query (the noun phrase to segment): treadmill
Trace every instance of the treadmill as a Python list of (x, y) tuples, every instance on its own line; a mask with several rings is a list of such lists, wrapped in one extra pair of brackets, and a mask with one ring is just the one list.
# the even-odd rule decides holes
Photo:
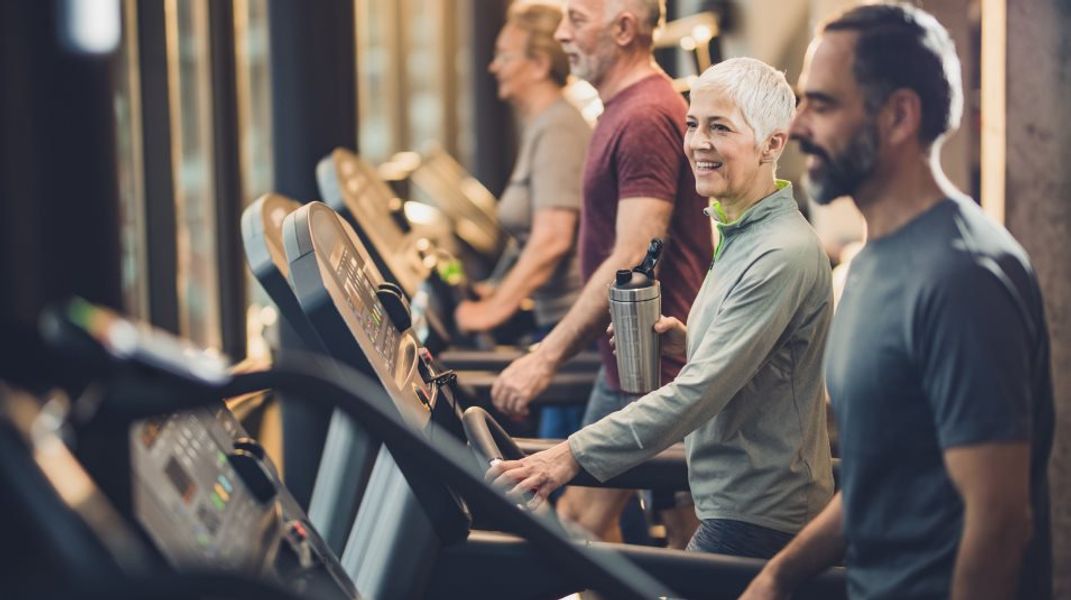
[[(462, 417), (455, 392), (459, 374), (441, 369), (421, 346), (409, 326), (404, 301), (396, 295), (379, 293), (385, 284), (366, 250), (344, 235), (340, 217), (323, 204), (313, 202), (286, 217), (284, 237), (297, 297), (316, 330), (349, 331), (348, 351), (365, 353), (384, 389), (409, 424), (431, 437), (457, 437), (472, 444), (484, 470), (490, 457), (519, 458), (527, 443), (509, 438), (487, 413), (470, 407)], [(451, 593), (461, 595), (461, 590), (476, 597), (499, 597), (515, 587), (515, 581), (553, 581), (554, 572), (543, 568), (533, 546), (507, 531), (474, 531), (451, 545), (436, 537), (433, 524), (421, 520), (414, 493), (405, 486), (389, 453), (382, 452), (341, 560), (361, 590), (376, 590), (381, 596), (394, 597), (398, 581), (449, 580)], [(763, 561), (616, 544), (586, 543), (591, 547), (613, 549), (687, 597), (736, 597), (761, 566)], [(683, 451), (679, 445), (601, 485), (584, 472), (570, 484), (630, 488), (688, 489)], [(834, 570), (795, 597), (843, 598), (843, 572)], [(474, 561), (494, 564), (480, 580), (466, 579), (448, 566), (456, 561), (459, 565)], [(424, 551), (437, 554), (433, 573), (420, 572), (412, 563)], [(487, 450), (486, 439), (494, 439), (498, 447)], [(366, 538), (369, 531), (377, 531), (376, 540)], [(473, 512), (477, 524), (481, 524), (481, 512)]]
[[(0, 451), (7, 457), (0, 471), (2, 485), (27, 504), (20, 508), (43, 546), (59, 544), (60, 548), (47, 556), (45, 569), (60, 569), (60, 577), (39, 585), (71, 588), (36, 592), (35, 597), (77, 597), (78, 592), (93, 597), (93, 586), (111, 586), (128, 577), (157, 586), (184, 582), (183, 574), (214, 587), (223, 583), (204, 575), (234, 573), (239, 590), (215, 587), (225, 597), (279, 597), (280, 591), (333, 600), (353, 600), (361, 597), (340, 564), (279, 478), (276, 468), (259, 443), (252, 439), (217, 394), (198, 406), (189, 401), (204, 397), (194, 387), (216, 384), (230, 376), (223, 360), (163, 333), (137, 327), (109, 311), (78, 301), (42, 317), (42, 329), (51, 344), (64, 352), (59, 379), (69, 383), (87, 373), (94, 398), (67, 398), (57, 391), (48, 402), (0, 383)], [(14, 461), (20, 452), (28, 452), (42, 472), (16, 474)], [(116, 586), (111, 594), (97, 590), (96, 597), (151, 597), (150, 589), (124, 591)], [(136, 364), (121, 372), (104, 356), (103, 348)], [(164, 378), (146, 374), (164, 367), (177, 375)], [(78, 442), (68, 449), (71, 434)], [(178, 413), (175, 401), (186, 404)]]
[[(312, 263), (300, 263), (308, 268), (291, 267), (286, 258), (283, 225), (284, 219), (302, 205), (275, 193), (260, 197), (242, 213), (242, 231), (247, 260), (253, 273), (290, 323), (300, 331), (309, 351), (332, 357), (367, 373), (374, 375), (363, 354), (355, 349), (348, 328), (322, 321), (318, 332), (300, 305), (293, 289), (294, 279), (308, 276)], [(379, 447), (364, 431), (336, 411), (330, 418), (321, 450), (316, 450), (317, 468), (308, 509), (311, 521), (323, 535), (332, 549), (341, 553), (363, 492), (367, 488)], [(539, 398), (538, 402), (567, 402), (586, 397), (589, 376), (585, 374), (563, 373), (558, 375), (548, 392)], [(467, 383), (463, 393), (471, 400), (487, 396), (496, 373), (485, 371), (463, 371), (460, 380)], [(335, 218), (338, 229), (335, 234), (350, 241), (354, 248), (364, 249), (353, 230), (345, 221)], [(382, 287), (391, 288), (394, 301), (404, 301), (406, 296), (385, 282)], [(377, 281), (382, 281), (369, 255), (365, 253), (362, 258), (376, 274)], [(292, 402), (283, 405), (284, 414), (296, 410)], [(551, 442), (531, 439), (529, 446), (547, 445)], [(381, 321), (387, 313), (378, 312), (373, 316)], [(295, 421), (299, 434), (305, 430), (300, 422)], [(420, 324), (412, 323), (413, 331), (420, 331)]]
[[(374, 169), (354, 153), (338, 147), (317, 166), (317, 179), (325, 203), (352, 225), (382, 274), (400, 287), (412, 301), (415, 320), (419, 323), (429, 311), (441, 311), (429, 322), (452, 323), (452, 302), (443, 300), (452, 293), (444, 287), (444, 282), (434, 267), (436, 259), (432, 242), (413, 231), (404, 231), (392, 215), (390, 205), (394, 197), (389, 188), (378, 177)], [(435, 339), (422, 336), (422, 341), (429, 342), (437, 357), (445, 364), (453, 368), (486, 371), (485, 380), (492, 381), (499, 371), (526, 351), (515, 347), (496, 347), (493, 351), (453, 348), (443, 350), (433, 347)], [(593, 374), (601, 362), (596, 352), (582, 352), (563, 365), (562, 373), (588, 373), (587, 390), (593, 381)], [(447, 325), (448, 336), (457, 337), (457, 332)]]
[[(451, 407), (448, 390), (429, 386), (431, 409), (406, 389), (392, 388), (389, 395), (364, 374), (332, 361), (288, 358), (266, 371), (233, 374), (224, 358), (198, 349), (166, 332), (134, 324), (106, 310), (78, 301), (42, 321), (52, 344), (70, 358), (62, 364), (95, 392), (83, 402), (102, 408), (95, 419), (77, 428), (79, 453), (98, 449), (98, 459), (86, 462), (68, 452), (59, 434), (69, 427), (64, 418), (86, 412), (57, 410), (64, 404), (21, 398), (14, 402), (0, 381), (0, 484), (13, 491), (1, 517), (29, 515), (26, 527), (36, 532), (29, 565), (37, 573), (52, 571), (42, 579), (70, 598), (224, 597), (293, 600), (297, 598), (361, 598), (404, 598), (504, 597), (551, 599), (588, 587), (613, 598), (642, 599), (674, 594), (668, 586), (635, 569), (615, 553), (570, 542), (556, 522), (518, 509), (515, 503), (487, 485), (469, 453), (452, 435), (437, 432), (438, 413)], [(355, 568), (357, 575), (381, 585), (356, 586), (285, 492), (269, 463), (223, 407), (219, 398), (268, 388), (303, 397), (321, 407), (340, 409), (378, 435), (397, 459), (412, 508), (409, 521), (429, 523), (433, 534), (429, 541), (414, 536), (409, 522), (403, 531), (389, 532), (392, 521), (380, 519), (361, 533), (369, 551)], [(443, 544), (465, 546), (469, 528), (468, 503), (494, 516), (537, 547), (536, 557), (504, 557), (521, 572), (549, 570), (549, 574), (517, 590), (515, 581), (499, 582), (492, 571), (499, 562), (479, 555), (443, 557)], [(406, 549), (399, 563), (385, 562), (378, 541), (400, 539)], [(99, 460), (101, 440), (120, 460)], [(399, 372), (413, 356), (403, 351), (396, 355)], [(473, 596), (464, 589), (486, 579)], [(175, 571), (155, 562), (164, 558)]]
[(433, 146), (421, 155), (409, 152), (396, 155), (388, 164), (399, 165), (399, 174), (407, 178), (410, 199), (433, 206), (442, 212), (452, 223), (455, 234), (466, 247), (483, 262), (484, 272), (488, 271), (496, 265), (507, 248), (516, 249), (516, 241), (499, 226), (497, 215), (497, 199), (481, 183), (469, 174), (464, 169), (453, 157), (437, 146)]
[[(308, 509), (310, 521), (323, 535), (329, 546), (337, 553), (341, 553), (349, 527), (338, 528), (339, 515), (352, 520), (379, 450), (379, 444), (356, 424), (336, 409), (329, 417), (315, 413), (315, 409), (292, 402), (282, 402), (286, 466), (315, 469)], [(241, 219), (243, 244), (248, 264), (256, 279), (279, 309), (283, 317), (299, 335), (306, 351), (325, 356), (330, 355), (327, 344), (314, 329), (300, 306), (291, 286), (289, 265), (286, 259), (282, 233), (283, 219), (302, 205), (296, 201), (276, 194), (266, 194), (255, 201), (244, 210)], [(371, 375), (370, 367), (364, 357), (350, 354), (335, 357)], [(344, 234), (356, 239), (356, 235), (346, 223), (340, 223)], [(334, 457), (330, 464), (320, 460), (326, 453)], [(289, 449), (295, 438), (301, 442), (297, 448)], [(338, 498), (348, 498), (348, 504), (338, 505)], [(305, 448), (306, 442), (317, 445)]]
[[(486, 396), (498, 372), (524, 353), (522, 349), (501, 345), (493, 350), (457, 349), (442, 350), (450, 336), (443, 323), (441, 312), (445, 307), (433, 300), (436, 295), (430, 288), (445, 285), (428, 265), (434, 260), (432, 242), (415, 231), (405, 232), (399, 229), (389, 211), (367, 211), (361, 219), (376, 225), (366, 227), (367, 234), (361, 238), (369, 248), (402, 248), (398, 251), (370, 252), (378, 268), (402, 289), (413, 306), (414, 325), (421, 340), (447, 366), (461, 370), (476, 371), (467, 380), (476, 393)], [(303, 339), (309, 337), (304, 317), (300, 315), (288, 281), (288, 268), (283, 254), (280, 217), (301, 204), (278, 195), (268, 193), (242, 212), (242, 232), (247, 260), (254, 275), (286, 317), (302, 334)], [(568, 402), (586, 398), (592, 382), (592, 373), (599, 367), (598, 353), (584, 352), (564, 364), (547, 397), (559, 402)], [(357, 206), (384, 206), (379, 202), (387, 194), (364, 162), (354, 157), (350, 173), (355, 173), (354, 181), (367, 181), (367, 191), (358, 197)], [(384, 270), (384, 263), (394, 270)], [(318, 339), (309, 348), (317, 347)], [(353, 184), (353, 189), (365, 189)]]

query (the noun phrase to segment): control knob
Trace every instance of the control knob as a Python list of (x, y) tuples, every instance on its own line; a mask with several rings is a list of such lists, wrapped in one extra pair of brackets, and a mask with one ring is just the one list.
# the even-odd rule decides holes
[[(269, 502), (277, 495), (277, 489), (275, 480), (270, 469), (265, 461), (263, 449), (259, 444), (248, 438), (239, 438), (235, 443), (234, 449), (228, 456), (228, 460), (253, 497), (262, 504)], [(252, 442), (251, 446), (248, 442)]]
[(383, 306), (388, 317), (396, 329), (400, 332), (408, 330), (412, 325), (409, 303), (400, 287), (392, 283), (385, 282), (378, 285), (376, 291), (377, 298)]

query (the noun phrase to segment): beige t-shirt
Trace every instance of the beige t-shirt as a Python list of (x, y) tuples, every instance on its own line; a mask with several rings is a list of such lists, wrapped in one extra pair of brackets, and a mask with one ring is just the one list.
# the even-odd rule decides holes
[[(516, 238), (522, 249), (528, 241), (535, 211), (547, 208), (564, 208), (579, 211), (581, 204), (581, 173), (591, 130), (578, 111), (564, 99), (560, 99), (534, 118), (524, 132), (519, 153), (509, 183), (498, 204), (498, 216), (501, 226)], [(556, 267), (549, 280), (533, 293), (536, 322), (541, 325), (553, 324), (562, 318), (579, 295), (581, 284), (574, 236), (573, 246)]]

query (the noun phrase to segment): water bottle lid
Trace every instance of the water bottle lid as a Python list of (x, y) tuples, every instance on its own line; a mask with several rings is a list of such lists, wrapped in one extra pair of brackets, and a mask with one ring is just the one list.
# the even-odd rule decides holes
[(636, 290), (650, 287), (656, 283), (656, 281), (643, 272), (624, 270), (619, 270), (617, 273), (614, 287), (623, 290)]
[(649, 300), (656, 298), (660, 296), (660, 283), (656, 280), (650, 280), (643, 274), (634, 272), (630, 272), (630, 278), (629, 282), (623, 285), (616, 284), (609, 286), (609, 298), (614, 301), (635, 302)]

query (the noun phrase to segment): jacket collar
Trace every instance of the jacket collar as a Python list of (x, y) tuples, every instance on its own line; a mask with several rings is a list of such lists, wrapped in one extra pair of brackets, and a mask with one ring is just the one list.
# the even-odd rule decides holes
[(789, 210), (798, 210), (792, 191), (792, 185), (787, 180), (776, 180), (777, 190), (746, 210), (736, 221), (726, 222), (727, 217), (721, 205), (716, 199), (712, 199), (709, 207), (703, 210), (706, 215), (714, 219), (718, 235), (711, 269), (721, 255), (725, 247), (726, 240), (741, 231), (776, 214), (780, 214)]
[(790, 181), (778, 179), (776, 180), (777, 190), (764, 198), (749, 208), (738, 218), (734, 221), (728, 222), (727, 217), (719, 201), (711, 199), (710, 206), (702, 212), (714, 220), (721, 234), (742, 229), (788, 209), (798, 209), (793, 194), (793, 189)]

